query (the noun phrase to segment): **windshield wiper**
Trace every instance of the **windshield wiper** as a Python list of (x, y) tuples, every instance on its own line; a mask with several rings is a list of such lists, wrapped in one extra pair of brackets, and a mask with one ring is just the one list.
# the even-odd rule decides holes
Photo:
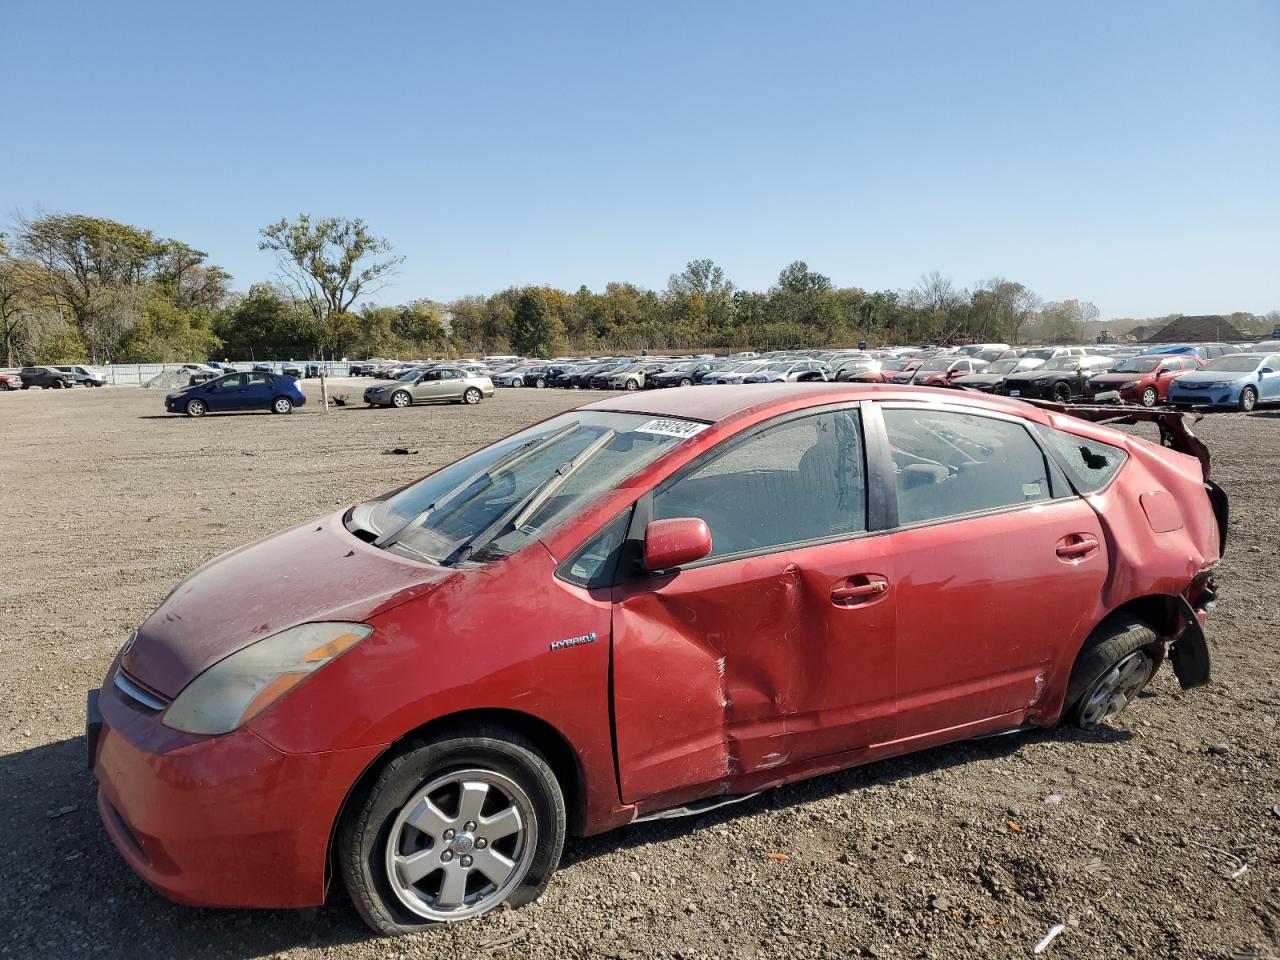
[(616, 436), (616, 432), (609, 428), (571, 460), (559, 466), (550, 477), (519, 501), (504, 511), (485, 529), (460, 545), (445, 563), (451, 566), (465, 561), (493, 540), (508, 527), (519, 528), (583, 465)]
[(553, 433), (529, 440), (497, 460), (472, 474), (440, 496), (422, 511), (391, 532), (374, 541), (375, 546), (385, 548), (395, 544), (414, 527), (419, 526), (434, 513), (451, 502), (480, 480), (487, 478), (492, 482), (492, 475), (501, 468), (513, 466), (539, 450), (562, 439), (578, 429), (580, 422), (574, 421)]

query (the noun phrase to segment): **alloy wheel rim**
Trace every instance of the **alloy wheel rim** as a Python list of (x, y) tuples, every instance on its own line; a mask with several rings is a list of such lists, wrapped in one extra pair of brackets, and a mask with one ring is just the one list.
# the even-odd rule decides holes
[(1124, 710), (1138, 695), (1151, 677), (1153, 670), (1153, 660), (1144, 650), (1137, 650), (1124, 658), (1107, 672), (1094, 686), (1086, 698), (1081, 717), (1084, 725), (1089, 726), (1102, 722)]
[(404, 393), (397, 393), (392, 400), (397, 407), (404, 407), (408, 405), (409, 399)]
[(1256, 396), (1250, 389), (1246, 388), (1242, 395), (1242, 405), (1245, 410), (1248, 411), (1252, 410), (1256, 402)]
[(1151, 407), (1155, 406), (1158, 399), (1158, 395), (1154, 388), (1147, 388), (1143, 394), (1143, 402), (1144, 406)]
[(479, 393), (474, 388), (469, 390), (468, 390), (464, 396), (464, 400), (469, 404), (474, 404), (479, 402)]
[(280, 413), (286, 412), (290, 407), (290, 403), (282, 398), (275, 401), (275, 409)]
[(527, 874), (536, 848), (537, 824), (529, 797), (514, 780), (492, 770), (467, 769), (437, 777), (415, 793), (402, 807), (388, 835), (385, 869), (396, 899), (414, 914), (433, 921), (463, 920), (488, 911), (504, 902)]

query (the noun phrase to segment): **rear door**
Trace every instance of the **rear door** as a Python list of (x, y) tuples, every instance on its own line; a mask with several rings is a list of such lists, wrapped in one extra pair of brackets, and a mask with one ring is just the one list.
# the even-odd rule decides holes
[(894, 739), (894, 596), (887, 587), (895, 575), (887, 537), (868, 516), (863, 443), (857, 406), (779, 419), (721, 444), (640, 502), (632, 535), (640, 538), (646, 519), (697, 516), (708, 522), (713, 541), (712, 556), (670, 574), (633, 576), (615, 587), (613, 677), (618, 768), (624, 802), (665, 795), (743, 792), (803, 761), (864, 748)]
[(933, 404), (880, 404), (889, 451), (894, 464), (897, 528), (889, 539), (896, 568), (899, 737), (906, 740), (1004, 718), (1012, 725), (1042, 696), (1048, 669), (1080, 634), (1086, 613), (1094, 608), (1108, 570), (1106, 546), (1096, 512), (1068, 489), (1020, 418), (965, 412)]

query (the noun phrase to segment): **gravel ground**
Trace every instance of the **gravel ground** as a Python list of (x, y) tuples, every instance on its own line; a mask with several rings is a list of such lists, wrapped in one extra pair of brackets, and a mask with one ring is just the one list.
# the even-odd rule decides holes
[[(1215, 416), (1199, 426), (1215, 455), (1215, 477), (1233, 498), (1232, 543), (1221, 573), (1222, 597), (1209, 629), (1216, 662), (1214, 685), (1183, 695), (1166, 669), (1143, 700), (1110, 727), (1090, 735), (1065, 730), (1003, 737), (957, 745), (795, 785), (706, 816), (636, 826), (568, 845), (560, 873), (537, 904), (402, 941), (373, 941), (341, 895), (317, 913), (194, 910), (169, 904), (136, 879), (111, 848), (97, 820), (82, 738), (84, 690), (99, 683), (119, 644), (185, 573), (215, 554), (279, 528), (386, 490), (523, 425), (591, 398), (561, 391), (505, 391), (478, 407), (318, 410), (315, 384), (306, 384), (314, 404), (291, 416), (223, 415), (196, 421), (162, 415), (160, 394), (132, 387), (0, 395), (0, 475), (5, 505), (0, 522), (0, 797), (1, 957), (246, 957), (987, 957), (1026, 956), (1055, 923), (1067, 926), (1045, 955), (1068, 957), (1264, 957), (1280, 954), (1280, 768), (1277, 764), (1280, 615), (1280, 412)], [(410, 456), (383, 455), (397, 445), (421, 452)], [(357, 400), (361, 383), (335, 388)]]

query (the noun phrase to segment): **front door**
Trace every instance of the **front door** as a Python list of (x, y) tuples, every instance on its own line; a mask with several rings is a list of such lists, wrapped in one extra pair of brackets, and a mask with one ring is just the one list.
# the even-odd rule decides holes
[(233, 411), (243, 409), (244, 382), (245, 374), (239, 374), (220, 379), (210, 384), (207, 404), (209, 411)]
[(613, 674), (619, 775), (624, 802), (738, 792), (782, 774), (790, 764), (894, 740), (894, 572), (886, 534), (868, 532), (864, 448), (857, 407), (779, 420), (722, 445), (653, 492), (652, 519), (693, 516), (706, 520), (713, 537), (712, 555), (679, 571), (633, 578), (614, 588)]
[(899, 738), (908, 739), (1011, 716), (1014, 722), (1043, 694), (1048, 669), (1089, 626), (1084, 620), (1094, 608), (1108, 569), (1106, 545), (1096, 512), (1063, 485), (1055, 488), (1043, 453), (1022, 424), (1014, 419), (931, 409), (920, 405), (885, 405), (882, 414), (895, 466), (899, 528), (889, 538), (897, 571), (897, 602)]

